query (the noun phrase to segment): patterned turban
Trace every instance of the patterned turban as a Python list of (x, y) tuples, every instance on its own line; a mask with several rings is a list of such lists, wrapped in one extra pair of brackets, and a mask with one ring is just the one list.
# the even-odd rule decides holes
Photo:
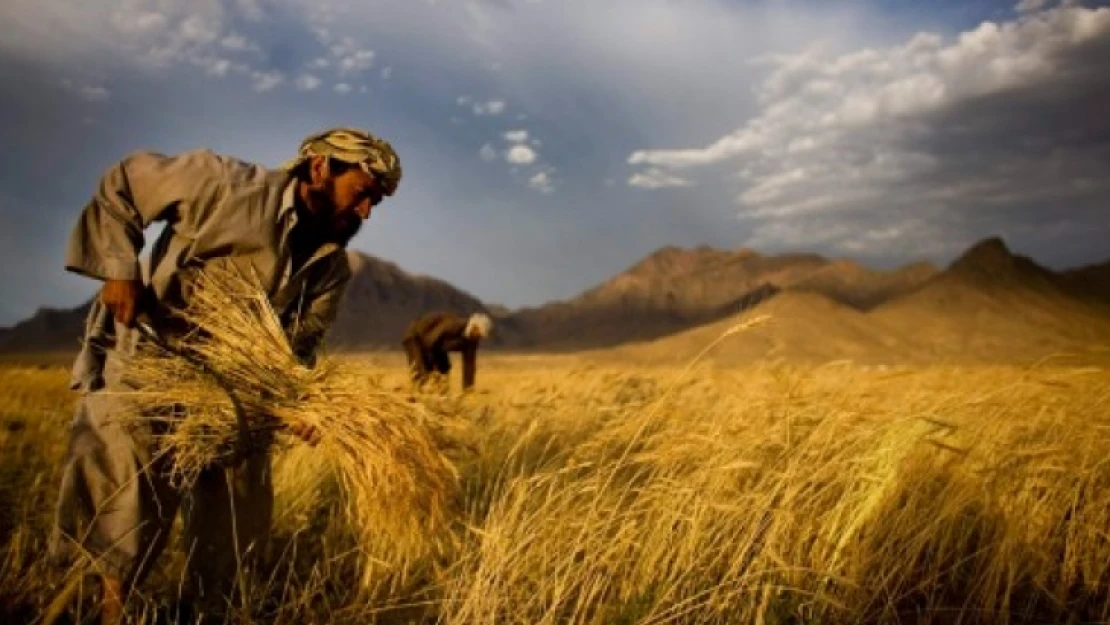
[(345, 162), (360, 165), (364, 171), (373, 176), (382, 184), (384, 195), (392, 196), (396, 190), (402, 177), (402, 169), (398, 156), (387, 141), (375, 137), (367, 131), (354, 128), (335, 128), (307, 137), (301, 144), (297, 157), (285, 163), (282, 167), (287, 170), (294, 169), (311, 156), (326, 156)]

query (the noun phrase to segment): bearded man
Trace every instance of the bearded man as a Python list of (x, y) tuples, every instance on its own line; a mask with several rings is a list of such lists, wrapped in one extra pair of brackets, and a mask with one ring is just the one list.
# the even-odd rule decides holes
[[(127, 357), (144, 338), (134, 324), (140, 314), (164, 339), (186, 331), (171, 313), (188, 305), (189, 285), (199, 271), (212, 267), (236, 269), (257, 277), (284, 324), (299, 360), (313, 367), (322, 338), (333, 321), (351, 274), (345, 248), (384, 197), (394, 195), (401, 178), (400, 160), (390, 144), (359, 128), (336, 128), (305, 138), (296, 157), (275, 170), (202, 149), (171, 156), (147, 151), (133, 152), (107, 170), (77, 221), (66, 252), (66, 270), (104, 282), (87, 318), (84, 346), (74, 366), (71, 388), (79, 392), (62, 478), (50, 555), (62, 566), (85, 557), (101, 582), (101, 622), (120, 621), (125, 596), (145, 577), (164, 548), (179, 507), (183, 515), (188, 563), (186, 586), (192, 600), (207, 605), (228, 597), (240, 566), (248, 570), (268, 537), (273, 501), (269, 454), (264, 451), (248, 456), (239, 465), (205, 472), (188, 494), (172, 487), (151, 464), (150, 452), (113, 418), (129, 408), (110, 392), (123, 388)], [(147, 228), (160, 221), (166, 226), (151, 248), (148, 283), (143, 282), (139, 261)], [(311, 443), (315, 433), (298, 432)]]

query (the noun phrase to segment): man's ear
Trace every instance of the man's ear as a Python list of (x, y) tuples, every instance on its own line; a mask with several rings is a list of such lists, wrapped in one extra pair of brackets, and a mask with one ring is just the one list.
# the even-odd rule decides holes
[(309, 158), (309, 163), (310, 181), (315, 185), (321, 184), (328, 175), (329, 171), (328, 157), (317, 155)]

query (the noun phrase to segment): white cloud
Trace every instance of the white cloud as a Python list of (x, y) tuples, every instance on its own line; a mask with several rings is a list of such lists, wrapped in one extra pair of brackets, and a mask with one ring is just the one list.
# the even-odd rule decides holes
[(284, 83), (285, 77), (281, 72), (271, 71), (273, 72), (266, 72), (254, 71), (251, 76), (253, 82), (252, 86), (254, 90), (261, 92), (269, 91)]
[(333, 39), (333, 38), (329, 29), (322, 26), (314, 26), (311, 30), (318, 42), (323, 45), (328, 45)]
[[(831, 244), (849, 252), (889, 248), (891, 238), (859, 234), (859, 224), (868, 223), (867, 232), (896, 232), (920, 238), (924, 247), (942, 232), (907, 219), (907, 214), (928, 213), (951, 229), (969, 228), (965, 210), (991, 203), (1035, 177), (1062, 193), (1068, 176), (1045, 177), (1043, 163), (1014, 149), (991, 148), (1012, 141), (1051, 141), (1052, 124), (1061, 123), (1047, 107), (1079, 106), (1084, 96), (1067, 94), (1067, 89), (1098, 93), (1098, 76), (1110, 63), (1091, 60), (1107, 50), (1093, 45), (1110, 35), (1110, 10), (1066, 6), (1025, 14), (1007, 23), (986, 22), (948, 42), (934, 34), (920, 33), (898, 46), (829, 56), (818, 49), (763, 60), (775, 68), (756, 89), (762, 110), (739, 128), (704, 147), (639, 150), (628, 156), (628, 163), (649, 168), (629, 178), (630, 185), (652, 188), (684, 184), (674, 173), (729, 163), (742, 187), (735, 196), (744, 217), (755, 220), (756, 233), (751, 244), (777, 240), (784, 245)], [(833, 225), (856, 224), (846, 231)]]
[(480, 157), (485, 161), (489, 162), (493, 161), (497, 159), (497, 152), (491, 144), (487, 142), (482, 147), (479, 151)]
[(314, 90), (319, 87), (322, 82), (322, 80), (314, 75), (310, 74), (303, 74), (298, 76), (295, 82), (295, 87), (299, 90), (305, 91)]
[(486, 115), (499, 115), (505, 110), (506, 104), (503, 100), (490, 100), (483, 103), (481, 102), (477, 102), (472, 105), (472, 110), (474, 114), (479, 116)]
[(180, 24), (180, 35), (187, 42), (199, 44), (207, 44), (216, 41), (220, 33), (220, 20), (209, 18), (201, 14), (187, 16)]
[(327, 68), (330, 64), (330, 60), (326, 58), (322, 57), (318, 57), (309, 63), (308, 67), (312, 69), (322, 69)]
[(504, 136), (507, 141), (515, 143), (524, 143), (528, 138), (529, 134), (527, 130), (523, 129), (507, 131)]
[(1045, 7), (1047, 3), (1047, 0), (1021, 0), (1015, 7), (1015, 10), (1021, 13), (1038, 11)]
[(112, 14), (112, 23), (121, 33), (132, 35), (142, 35), (164, 31), (169, 23), (169, 18), (164, 14), (158, 12), (145, 10), (120, 10)]
[(220, 39), (220, 45), (226, 49), (239, 52), (252, 52), (257, 53), (261, 51), (260, 47), (256, 43), (252, 42), (242, 35), (234, 32)]
[(547, 172), (538, 172), (529, 179), (528, 186), (543, 193), (550, 193), (554, 190)]
[(383, 80), (388, 80), (391, 78), (393, 69), (390, 65), (386, 67), (382, 68), (380, 74)]
[(355, 74), (365, 71), (371, 67), (375, 56), (375, 52), (367, 49), (359, 49), (348, 55), (341, 58), (338, 63), (340, 74)]
[(691, 186), (691, 182), (680, 177), (665, 172), (656, 168), (651, 168), (643, 172), (638, 172), (629, 177), (628, 184), (631, 186), (651, 189), (655, 189), (669, 187), (682, 187)]
[(233, 65), (231, 61), (227, 59), (217, 58), (209, 58), (211, 59), (206, 59), (203, 65), (207, 74), (217, 76), (226, 76), (231, 70)]
[(342, 58), (358, 50), (359, 45), (352, 37), (346, 36), (340, 39), (339, 42), (330, 46), (330, 51), (333, 57), (338, 58)]
[(110, 92), (107, 88), (100, 86), (86, 86), (81, 88), (80, 93), (81, 97), (91, 102), (108, 100), (110, 96)]
[(348, 93), (352, 90), (352, 86), (348, 83), (339, 83), (334, 86), (334, 90), (339, 93), (344, 94)]
[(78, 84), (69, 79), (64, 79), (59, 82), (61, 87), (65, 90), (75, 94), (78, 97), (88, 102), (101, 102), (110, 99), (111, 93), (109, 89), (101, 85), (82, 83), (84, 84)]
[(526, 145), (515, 145), (505, 152), (505, 157), (508, 162), (513, 164), (522, 165), (531, 164), (536, 160), (537, 156), (536, 152)]

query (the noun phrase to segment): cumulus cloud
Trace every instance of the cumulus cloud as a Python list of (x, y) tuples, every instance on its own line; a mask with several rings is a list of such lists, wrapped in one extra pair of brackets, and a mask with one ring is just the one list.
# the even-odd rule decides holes
[(479, 149), (479, 156), (485, 161), (490, 162), (497, 159), (497, 151), (491, 144), (487, 142)]
[[(241, 76), (246, 87), (261, 91), (273, 90), (287, 84), (304, 90), (306, 81), (286, 81), (283, 75), (297, 65), (315, 72), (331, 66), (342, 81), (371, 68), (376, 54), (348, 36), (319, 47), (289, 46), (271, 36), (267, 29), (289, 27), (289, 23), (275, 23), (271, 5), (259, 0), (109, 0), (94, 7), (88, 4), (4, 3), (0, 11), (0, 19), (13, 24), (21, 35), (3, 46), (40, 58), (68, 55), (67, 63), (78, 57), (97, 61), (122, 60), (137, 67), (161, 73), (178, 66), (195, 68), (212, 77)], [(290, 20), (308, 36), (314, 28), (302, 21), (320, 8), (295, 1), (285, 4), (279, 19)]]
[(258, 53), (262, 51), (256, 43), (252, 42), (242, 35), (233, 32), (220, 40), (220, 46), (231, 51), (242, 52), (249, 52)]
[(322, 82), (322, 80), (316, 76), (311, 74), (301, 74), (295, 81), (295, 87), (299, 90), (306, 91), (313, 90), (319, 87)]
[(528, 182), (529, 187), (543, 193), (550, 193), (554, 190), (548, 173), (540, 171), (531, 177)]
[(628, 156), (628, 163), (649, 168), (630, 177), (629, 185), (644, 187), (669, 186), (675, 173), (729, 164), (741, 186), (735, 196), (742, 216), (755, 222), (751, 244), (810, 245), (827, 244), (845, 251), (884, 253), (912, 244), (925, 251), (947, 237), (963, 246), (968, 236), (984, 236), (1001, 221), (1017, 232), (1042, 227), (1048, 207), (1065, 200), (1071, 209), (1092, 219), (1110, 193), (1110, 181), (1098, 172), (1110, 166), (1110, 148), (1104, 139), (1110, 135), (1110, 123), (1103, 112), (1110, 107), (1110, 9), (1065, 5), (1037, 12), (1026, 2), (1026, 12), (1008, 23), (987, 22), (948, 41), (936, 34), (919, 33), (903, 44), (885, 49), (869, 48), (831, 57), (814, 50), (762, 59), (774, 68), (756, 90), (762, 110), (736, 130), (701, 148), (639, 150)]
[(207, 74), (215, 76), (226, 76), (231, 70), (233, 65), (231, 61), (227, 59), (211, 57), (206, 59), (202, 66)]
[(526, 145), (514, 145), (504, 153), (507, 162), (517, 165), (524, 165), (533, 163), (536, 159), (537, 155), (535, 151)]
[(472, 110), (474, 114), (479, 116), (488, 115), (499, 115), (505, 110), (506, 104), (503, 100), (490, 100), (485, 102), (476, 102), (472, 104)]
[(283, 83), (285, 79), (284, 75), (280, 72), (260, 72), (256, 71), (251, 76), (253, 89), (260, 92), (264, 92), (269, 91), (277, 87)]
[(629, 177), (628, 184), (631, 186), (652, 189), (670, 187), (680, 187), (691, 186), (691, 182), (683, 178), (666, 172), (657, 168), (651, 168), (643, 172), (638, 172)]
[(334, 90), (339, 93), (344, 94), (348, 93), (352, 90), (352, 86), (348, 83), (338, 83), (334, 86)]
[(340, 75), (359, 74), (370, 68), (373, 64), (376, 53), (372, 50), (361, 47), (352, 37), (343, 37), (338, 44), (331, 46), (331, 51), (336, 61)]
[(1015, 7), (1015, 10), (1022, 13), (1036, 11), (1044, 8), (1047, 3), (1047, 0), (1021, 0)]
[(88, 102), (102, 102), (110, 99), (111, 92), (106, 86), (95, 84), (79, 84), (69, 79), (62, 79), (59, 84), (65, 90)]
[(524, 129), (507, 131), (504, 135), (506, 140), (514, 143), (522, 143), (528, 139), (528, 131)]

